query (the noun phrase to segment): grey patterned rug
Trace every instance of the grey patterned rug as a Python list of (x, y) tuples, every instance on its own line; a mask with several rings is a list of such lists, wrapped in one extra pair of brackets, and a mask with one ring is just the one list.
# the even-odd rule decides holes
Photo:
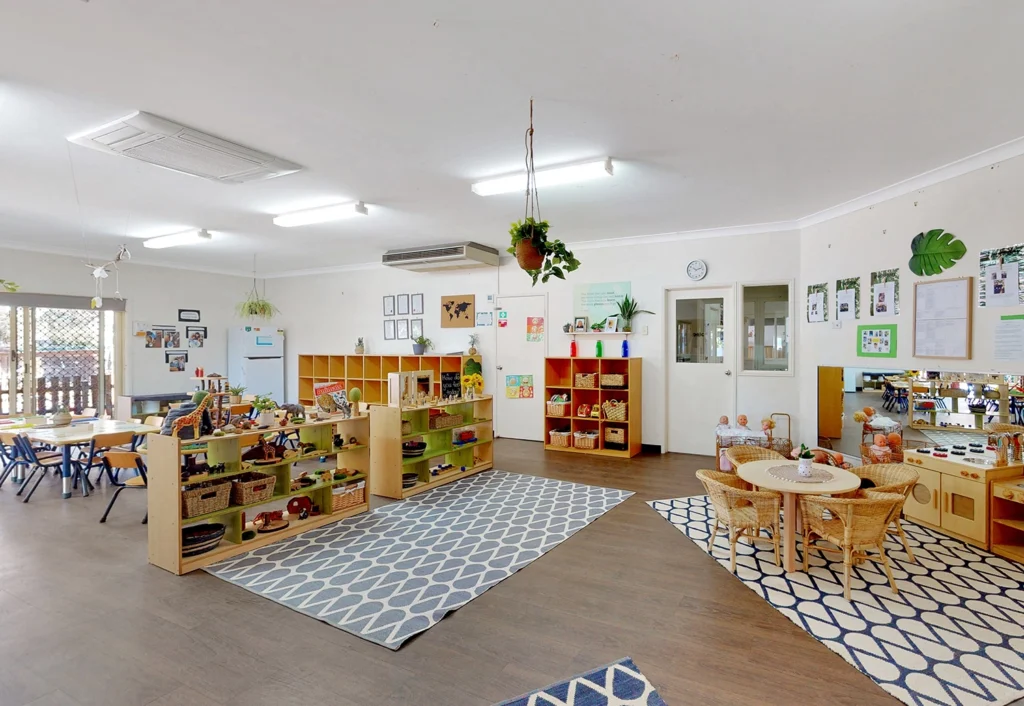
[(210, 574), (363, 638), (396, 651), (409, 638), (430, 628), (444, 617), (543, 555), (633, 494), (629, 492), (494, 470), (464, 479), (417, 496), (207, 567)]

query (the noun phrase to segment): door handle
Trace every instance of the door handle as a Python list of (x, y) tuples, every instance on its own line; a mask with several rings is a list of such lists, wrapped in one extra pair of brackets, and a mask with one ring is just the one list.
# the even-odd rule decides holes
[(949, 493), (944, 493), (944, 502), (945, 512), (948, 513), (950, 512), (950, 506)]
[(503, 370), (503, 366), (498, 365), (496, 368), (498, 370)]
[(732, 375), (732, 371), (730, 370), (726, 370), (724, 374), (727, 376), (731, 376)]
[(933, 509), (939, 510), (938, 509), (938, 496), (939, 492), (936, 488), (936, 490), (933, 490)]

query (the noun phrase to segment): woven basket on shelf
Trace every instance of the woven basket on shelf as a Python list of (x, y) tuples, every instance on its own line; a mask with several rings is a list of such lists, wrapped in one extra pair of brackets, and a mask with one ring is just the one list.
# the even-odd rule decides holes
[(604, 438), (605, 442), (620, 444), (624, 444), (626, 441), (625, 429), (614, 427), (606, 427), (604, 431)]
[(463, 421), (463, 415), (459, 414), (454, 415), (446, 413), (441, 413), (430, 417), (429, 422), (429, 429), (434, 430), (443, 429), (452, 427), (462, 425)]
[(553, 430), (549, 432), (550, 440), (550, 445), (555, 446), (565, 447), (567, 448), (571, 446), (570, 440), (572, 436), (572, 433), (568, 431), (561, 431)]
[(222, 510), (229, 506), (231, 493), (231, 483), (227, 481), (210, 481), (182, 491), (182, 518), (188, 518)]
[(401, 432), (404, 436), (412, 433), (412, 425), (411, 421), (407, 420), (403, 420), (401, 426)]
[(549, 402), (547, 404), (547, 415), (555, 417), (566, 417), (570, 416), (570, 402)]
[(602, 387), (607, 387), (624, 388), (626, 385), (626, 376), (623, 374), (602, 374), (600, 377), (600, 383)]
[(577, 373), (575, 376), (575, 387), (580, 388), (596, 388), (597, 386), (598, 375), (595, 373)]
[(335, 512), (359, 505), (363, 503), (365, 499), (365, 481), (360, 481), (354, 484), (343, 486), (339, 489), (335, 490), (332, 495), (332, 508)]
[(609, 421), (626, 421), (627, 415), (627, 403), (614, 400), (609, 400), (603, 403), (602, 407), (605, 417)]
[(272, 498), (276, 482), (276, 476), (272, 475), (254, 472), (249, 472), (232, 479), (231, 500), (234, 505), (249, 505), (268, 501)]
[(581, 449), (594, 449), (596, 446), (597, 436), (593, 434), (585, 432), (576, 432), (573, 434), (574, 440), (574, 447)]

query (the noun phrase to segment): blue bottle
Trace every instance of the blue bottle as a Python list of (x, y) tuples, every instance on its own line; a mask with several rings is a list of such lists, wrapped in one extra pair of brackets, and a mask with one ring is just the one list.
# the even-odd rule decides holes
[(622, 354), (622, 358), (629, 358), (629, 349), (628, 340), (623, 339), (621, 349)]

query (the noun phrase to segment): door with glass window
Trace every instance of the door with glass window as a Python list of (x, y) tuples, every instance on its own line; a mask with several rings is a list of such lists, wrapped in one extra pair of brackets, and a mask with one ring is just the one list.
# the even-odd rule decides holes
[(736, 386), (732, 368), (735, 352), (734, 333), (735, 329), (733, 288), (720, 288), (668, 290), (666, 305), (669, 347), (666, 358), (668, 369), (668, 431), (666, 448), (670, 452), (697, 454), (713, 456), (715, 449), (715, 428), (721, 415), (725, 415), (735, 422)]

